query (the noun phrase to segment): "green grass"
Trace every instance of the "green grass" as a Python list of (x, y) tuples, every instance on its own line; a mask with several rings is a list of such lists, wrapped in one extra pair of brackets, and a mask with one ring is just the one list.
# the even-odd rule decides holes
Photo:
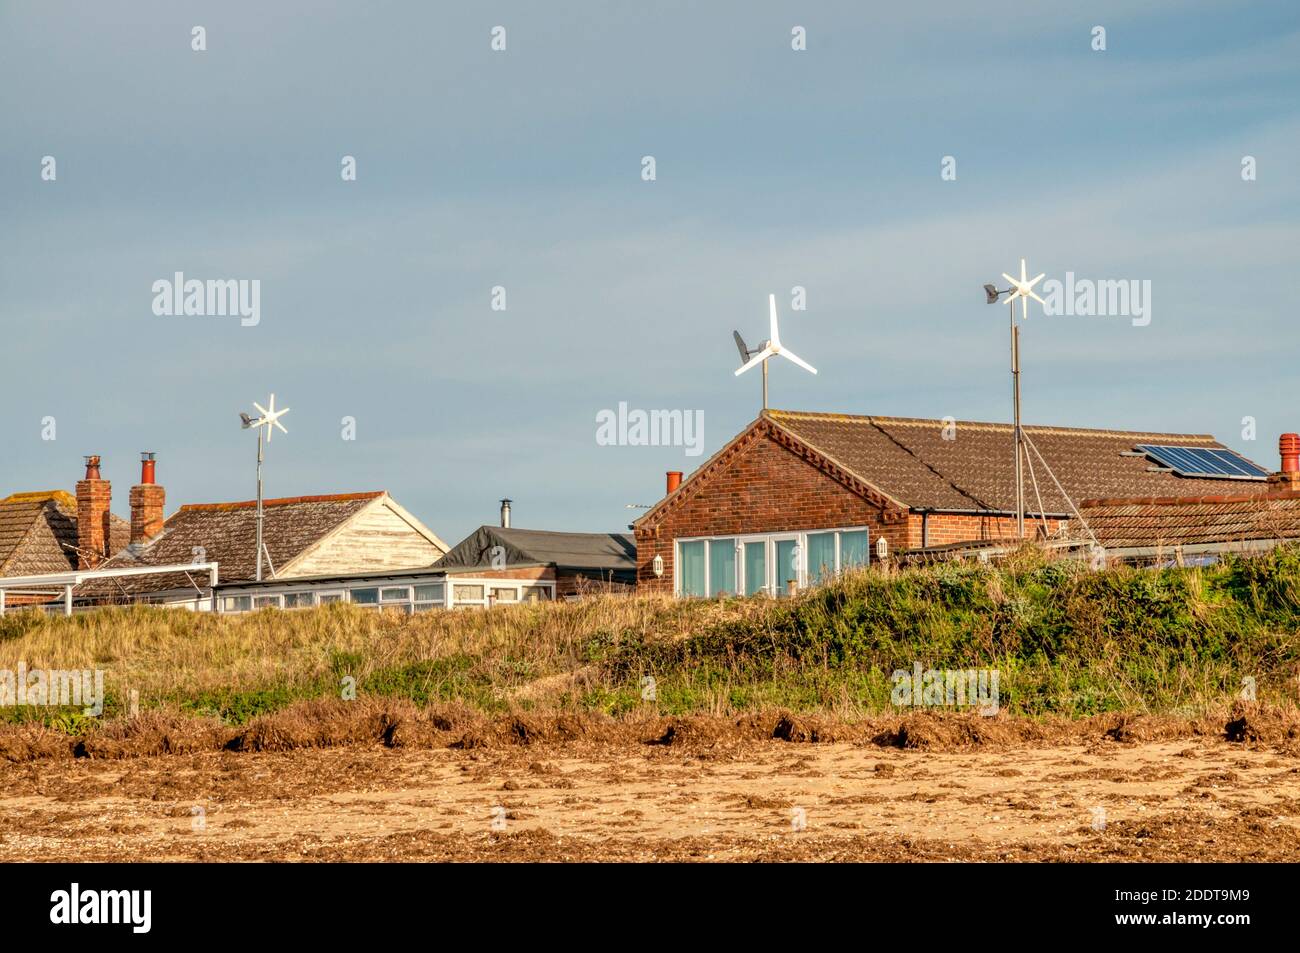
[[(340, 697), (345, 678), (355, 679), (357, 694), (463, 704), (489, 714), (511, 710), (730, 714), (773, 707), (856, 716), (889, 710), (895, 669), (993, 669), (999, 673), (1000, 707), (1016, 715), (1082, 717), (1109, 711), (1195, 715), (1233, 700), (1250, 676), (1261, 701), (1295, 707), (1300, 673), (1300, 549), (1284, 548), (1253, 558), (1231, 557), (1212, 567), (1098, 571), (1026, 550), (1002, 565), (952, 564), (896, 572), (862, 571), (789, 600), (740, 599), (684, 602), (651, 596), (600, 596), (574, 604), (499, 607), (488, 612), (436, 613), (407, 618), (344, 606), (219, 618), (161, 609), (110, 610), (70, 619), (17, 612), (0, 621), (0, 667), (106, 668), (109, 715), (120, 711), (131, 687), (139, 690), (142, 707), (171, 706), (236, 724), (306, 699)], [(0, 720), (57, 719), (67, 713), (0, 707)], [(654, 699), (642, 697), (646, 677), (654, 678)]]

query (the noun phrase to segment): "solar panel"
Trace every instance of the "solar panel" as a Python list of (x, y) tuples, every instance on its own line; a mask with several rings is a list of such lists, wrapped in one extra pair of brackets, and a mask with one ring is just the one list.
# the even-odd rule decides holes
[(1136, 448), (1160, 464), (1173, 470), (1179, 475), (1185, 476), (1259, 480), (1267, 478), (1269, 473), (1233, 451), (1218, 448), (1152, 445), (1140, 445)]

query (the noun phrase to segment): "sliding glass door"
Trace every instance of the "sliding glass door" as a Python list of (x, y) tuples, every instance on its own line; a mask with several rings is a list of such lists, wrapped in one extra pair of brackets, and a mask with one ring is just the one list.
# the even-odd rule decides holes
[(797, 590), (801, 583), (801, 551), (798, 534), (785, 537), (774, 537), (774, 570), (773, 579), (775, 596), (782, 597), (789, 595), (792, 589)]

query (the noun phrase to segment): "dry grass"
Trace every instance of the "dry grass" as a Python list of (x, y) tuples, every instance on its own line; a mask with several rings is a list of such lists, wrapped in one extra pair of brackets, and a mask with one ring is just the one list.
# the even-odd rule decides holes
[(705, 715), (666, 716), (647, 711), (619, 719), (597, 713), (584, 714), (517, 712), (492, 716), (458, 705), (418, 706), (401, 698), (303, 702), (236, 727), (166, 709), (110, 720), (72, 736), (34, 722), (0, 726), (0, 760), (15, 762), (75, 758), (114, 759), (212, 751), (277, 752), (377, 744), (392, 748), (500, 749), (521, 746), (601, 746), (654, 745), (716, 751), (775, 740), (795, 744), (845, 743), (927, 751), (995, 750), (1029, 745), (1136, 744), (1175, 740), (1214, 739), (1300, 754), (1300, 712), (1242, 703), (1195, 718), (1109, 714), (1084, 719), (987, 717), (971, 714), (921, 712), (845, 721), (832, 716), (767, 710), (723, 718)]
[[(1088, 572), (1085, 566), (1045, 562), (1032, 554), (1003, 567), (939, 566), (893, 573), (858, 572), (793, 599), (676, 600), (660, 596), (603, 594), (577, 602), (504, 606), (485, 611), (404, 615), (347, 605), (225, 616), (143, 607), (104, 610), (67, 619), (26, 612), (0, 619), (0, 669), (104, 669), (110, 715), (122, 714), (133, 690), (145, 709), (168, 709), (238, 725), (304, 701), (339, 699), (353, 679), (359, 697), (411, 701), (420, 706), (453, 704), (493, 717), (518, 711), (634, 719), (648, 714), (726, 717), (780, 709), (850, 724), (891, 711), (891, 673), (913, 667), (999, 670), (1002, 708), (1013, 716), (1084, 718), (1108, 712), (1203, 717), (1229, 706), (1249, 676), (1260, 700), (1281, 709), (1295, 709), (1300, 668), (1300, 551), (1280, 551), (1255, 560), (1231, 560), (1210, 569)], [(48, 713), (3, 709), (4, 719), (48, 718)], [(655, 679), (655, 697), (642, 697), (647, 678)]]

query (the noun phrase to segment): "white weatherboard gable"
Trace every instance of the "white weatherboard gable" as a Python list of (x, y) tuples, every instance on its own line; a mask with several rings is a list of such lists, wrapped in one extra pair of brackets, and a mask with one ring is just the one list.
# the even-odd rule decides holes
[(420, 568), (428, 567), (448, 550), (446, 545), (434, 534), (384, 493), (300, 555), (287, 566), (278, 567), (277, 577), (281, 578)]

